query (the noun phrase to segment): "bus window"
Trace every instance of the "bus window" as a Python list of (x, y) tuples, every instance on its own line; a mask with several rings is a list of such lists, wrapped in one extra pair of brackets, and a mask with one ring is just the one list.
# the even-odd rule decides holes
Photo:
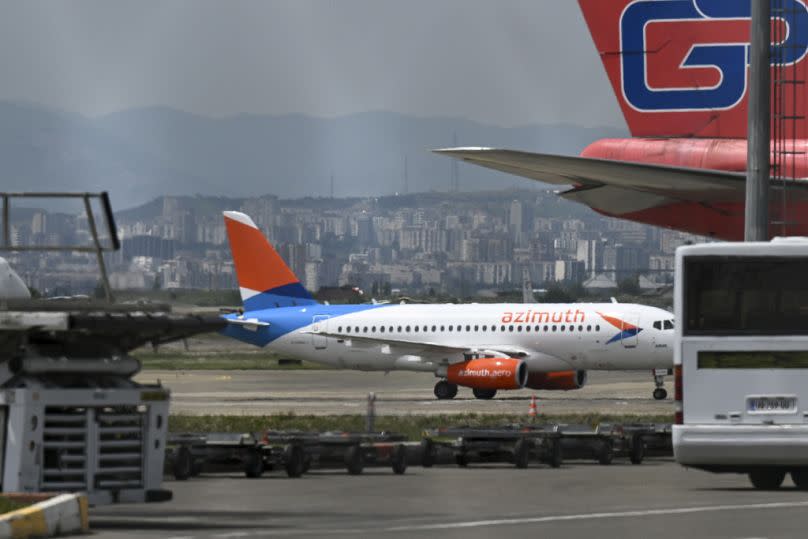
[(684, 302), (684, 333), (694, 335), (765, 335), (808, 334), (808, 274), (808, 258), (782, 257), (694, 256), (687, 258), (684, 268), (685, 293)]

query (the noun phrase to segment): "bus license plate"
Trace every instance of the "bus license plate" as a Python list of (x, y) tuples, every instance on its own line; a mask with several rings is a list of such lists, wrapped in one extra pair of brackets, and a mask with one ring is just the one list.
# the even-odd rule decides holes
[(797, 408), (797, 401), (796, 397), (775, 396), (762, 396), (760, 397), (751, 397), (747, 399), (747, 409), (748, 413), (759, 413), (763, 414), (770, 413), (794, 413)]

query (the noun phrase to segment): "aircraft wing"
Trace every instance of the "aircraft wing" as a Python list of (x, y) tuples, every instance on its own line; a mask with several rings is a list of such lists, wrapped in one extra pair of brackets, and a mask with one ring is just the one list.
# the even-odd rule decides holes
[(353, 341), (373, 344), (424, 349), (437, 354), (443, 353), (460, 355), (478, 353), (497, 353), (511, 357), (524, 357), (531, 354), (530, 350), (520, 347), (500, 344), (494, 345), (452, 346), (433, 342), (391, 337), (374, 337), (351, 334), (345, 334), (327, 331), (316, 331), (306, 330), (301, 333), (331, 337), (345, 341)]
[[(578, 199), (571, 195), (606, 187), (643, 193), (648, 196), (647, 202), (656, 197), (661, 206), (666, 199), (705, 202), (743, 197), (746, 177), (745, 173), (609, 160), (535, 153), (491, 148), (445, 148), (434, 152), (488, 168), (547, 183), (561, 185), (574, 185), (575, 189), (561, 194), (569, 198)], [(623, 213), (622, 210), (609, 213)]]

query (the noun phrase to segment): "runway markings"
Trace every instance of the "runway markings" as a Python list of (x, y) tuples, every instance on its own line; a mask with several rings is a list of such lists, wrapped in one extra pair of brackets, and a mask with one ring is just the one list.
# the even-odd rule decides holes
[(591, 513), (537, 517), (513, 518), (447, 523), (443, 523), (390, 527), (383, 530), (387, 532), (421, 531), (486, 527), (570, 521), (658, 516), (730, 511), (793, 508), (808, 507), (808, 501), (801, 502), (780, 502), (755, 504), (725, 505), (663, 509), (614, 512)]

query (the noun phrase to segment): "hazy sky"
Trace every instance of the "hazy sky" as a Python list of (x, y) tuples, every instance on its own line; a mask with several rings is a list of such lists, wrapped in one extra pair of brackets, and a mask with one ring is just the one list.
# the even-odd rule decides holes
[(27, 100), (90, 116), (133, 107), (164, 105), (213, 116), (245, 112), (274, 114), (296, 112), (330, 117), (368, 110), (389, 110), (408, 114), (457, 116), (505, 126), (533, 123), (568, 122), (583, 125), (624, 126), (623, 120), (575, 0), (226, 0), (153, 0), (117, 1), (113, 0), (7, 1), (0, 3), (0, 99)]

